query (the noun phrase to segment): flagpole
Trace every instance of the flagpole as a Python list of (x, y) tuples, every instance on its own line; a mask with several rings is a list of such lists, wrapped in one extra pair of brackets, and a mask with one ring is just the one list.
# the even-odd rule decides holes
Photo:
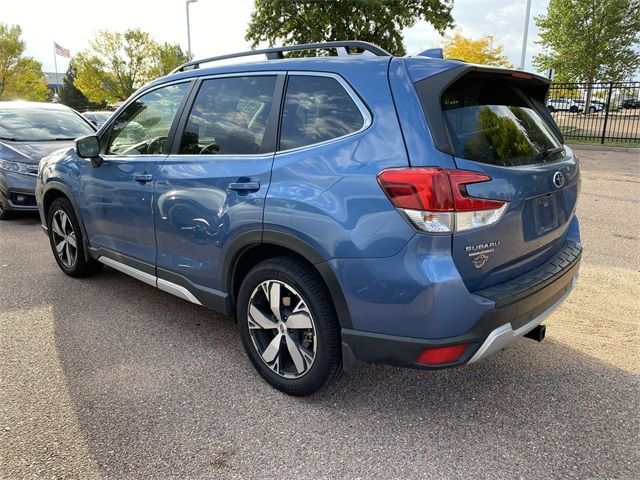
[(54, 43), (54, 56), (55, 76), (54, 83), (55, 87), (54, 90), (57, 95), (58, 93), (58, 86), (57, 82), (58, 78), (57, 59), (55, 40)]

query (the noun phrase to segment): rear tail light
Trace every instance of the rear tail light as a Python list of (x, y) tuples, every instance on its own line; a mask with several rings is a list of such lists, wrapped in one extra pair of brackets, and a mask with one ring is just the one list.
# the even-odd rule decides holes
[(465, 185), (492, 180), (488, 175), (476, 172), (457, 170), (447, 170), (439, 168), (401, 168), (384, 170), (378, 174), (378, 182), (393, 205), (419, 230), (435, 233), (448, 233), (468, 230), (496, 223), (500, 219), (509, 203), (503, 201), (470, 197)]
[(442, 347), (438, 347), (428, 348), (424, 350), (417, 356), (416, 361), (417, 363), (425, 365), (437, 365), (450, 363), (459, 359), (465, 351), (468, 345), (469, 344), (458, 344)]

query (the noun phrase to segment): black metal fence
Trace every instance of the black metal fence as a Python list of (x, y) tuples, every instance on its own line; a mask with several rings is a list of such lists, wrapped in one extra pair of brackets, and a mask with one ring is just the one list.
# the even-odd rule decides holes
[(567, 140), (578, 140), (601, 143), (610, 142), (615, 143), (640, 144), (640, 82), (609, 82), (605, 83), (555, 83), (551, 85), (546, 102), (548, 108)]

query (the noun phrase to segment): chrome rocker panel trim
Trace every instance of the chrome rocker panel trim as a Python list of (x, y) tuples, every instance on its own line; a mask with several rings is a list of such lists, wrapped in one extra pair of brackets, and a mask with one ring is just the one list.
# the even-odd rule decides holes
[(488, 336), (476, 353), (466, 364), (472, 364), (494, 353), (507, 347), (516, 340), (532, 330), (539, 325), (550, 316), (571, 293), (577, 280), (577, 275), (572, 280), (570, 288), (567, 291), (560, 299), (541, 314), (529, 322), (518, 329), (513, 330), (511, 324), (507, 323), (493, 330)]
[(122, 263), (116, 261), (110, 258), (104, 256), (98, 257), (98, 261), (117, 270), (143, 282), (152, 286), (157, 287), (157, 277), (147, 273), (141, 271)]
[(155, 276), (144, 272), (104, 256), (99, 256), (98, 261), (132, 277), (152, 286), (195, 304), (202, 305), (200, 301), (188, 290), (186, 288)]
[(201, 303), (189, 290), (182, 286), (173, 283), (163, 279), (157, 278), (157, 287), (161, 290), (172, 294), (178, 297), (198, 305), (201, 305)]

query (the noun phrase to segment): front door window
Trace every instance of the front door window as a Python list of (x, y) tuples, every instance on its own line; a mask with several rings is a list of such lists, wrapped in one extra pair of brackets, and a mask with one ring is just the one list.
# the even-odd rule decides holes
[(189, 83), (179, 83), (151, 91), (132, 102), (120, 115), (112, 126), (110, 138), (106, 151), (106, 155), (156, 155), (164, 153), (165, 143), (175, 116), (188, 87)]

